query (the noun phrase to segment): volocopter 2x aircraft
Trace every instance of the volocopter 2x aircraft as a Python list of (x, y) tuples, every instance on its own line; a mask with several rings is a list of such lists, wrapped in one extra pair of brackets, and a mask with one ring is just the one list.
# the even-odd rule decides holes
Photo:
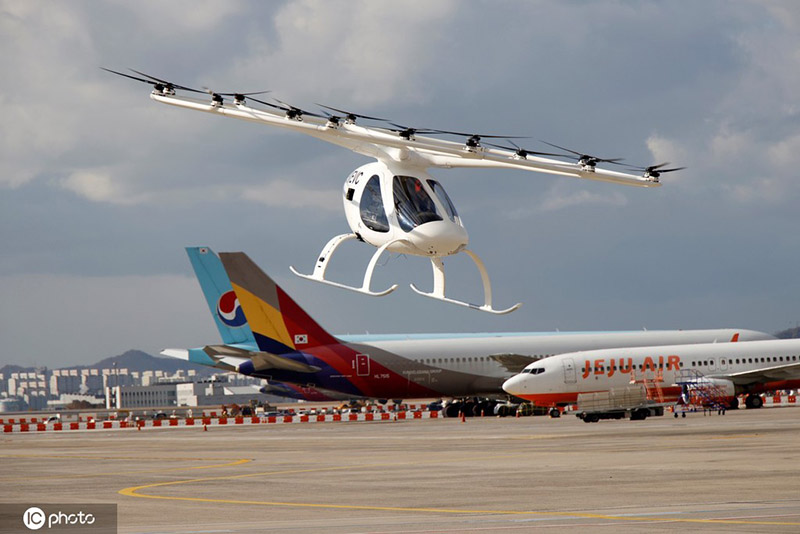
[[(378, 118), (321, 105), (326, 111), (322, 114), (310, 112), (276, 99), (270, 102), (253, 97), (270, 91), (251, 93), (218, 93), (207, 89), (203, 91), (180, 85), (134, 70), (135, 75), (104, 69), (109, 72), (152, 85), (151, 98), (158, 102), (197, 111), (285, 128), (335, 144), (376, 160), (354, 170), (345, 181), (343, 189), (344, 212), (351, 232), (334, 236), (323, 248), (310, 276), (290, 267), (295, 274), (307, 279), (373, 296), (382, 296), (396, 290), (397, 284), (379, 292), (371, 289), (372, 275), (380, 257), (385, 251), (428, 257), (433, 268), (433, 290), (425, 293), (411, 283), (411, 288), (421, 295), (495, 314), (508, 313), (518, 308), (521, 302), (502, 310), (493, 308), (490, 278), (480, 257), (468, 248), (468, 234), (455, 206), (440, 183), (427, 172), (429, 168), (519, 169), (641, 187), (659, 186), (661, 173), (677, 171), (683, 168), (665, 168), (669, 163), (631, 169), (642, 173), (637, 175), (598, 168), (599, 163), (620, 164), (618, 159), (601, 158), (548, 143), (566, 153), (541, 152), (520, 148), (511, 140), (512, 147), (481, 142), (483, 138), (513, 139), (513, 136), (487, 135), (403, 126)], [(473, 304), (445, 296), (445, 272), (442, 258), (463, 252), (470, 257), (480, 273), (484, 295), (484, 304)], [(360, 288), (326, 279), (325, 275), (334, 252), (344, 243), (354, 239), (367, 243), (377, 248), (368, 264)], [(456, 142), (429, 136), (441, 134), (466, 138), (465, 142)], [(180, 95), (178, 91), (209, 95), (203, 100)], [(382, 122), (389, 125), (367, 126), (357, 123), (359, 119)], [(260, 104), (267, 108), (253, 108), (248, 101)]]

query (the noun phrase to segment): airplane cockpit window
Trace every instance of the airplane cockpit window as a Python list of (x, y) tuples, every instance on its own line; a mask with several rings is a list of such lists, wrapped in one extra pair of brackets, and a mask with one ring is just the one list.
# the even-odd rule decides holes
[(377, 232), (389, 232), (389, 226), (383, 203), (380, 187), (380, 179), (378, 175), (373, 175), (366, 184), (363, 191), (360, 202), (360, 213), (362, 221), (368, 228)]
[(535, 375), (543, 373), (546, 370), (543, 368), (527, 368), (523, 370), (523, 373), (528, 374), (533, 374)]
[(434, 193), (438, 198), (440, 202), (444, 207), (450, 220), (454, 222), (459, 222), (459, 218), (455, 207), (443, 187), (436, 180), (428, 180), (428, 183)]
[(393, 195), (399, 224), (402, 229), (407, 232), (418, 226), (431, 221), (440, 221), (444, 219), (438, 214), (435, 204), (426, 191), (418, 178), (407, 176), (394, 176), (393, 183)]

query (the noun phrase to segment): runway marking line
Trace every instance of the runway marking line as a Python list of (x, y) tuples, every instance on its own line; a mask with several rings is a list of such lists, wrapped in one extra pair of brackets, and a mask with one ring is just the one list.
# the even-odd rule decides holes
[[(283, 470), (199, 478), (176, 481), (160, 482), (125, 488), (117, 493), (126, 496), (140, 498), (194, 502), (247, 505), (348, 510), (432, 513), (468, 515), (495, 515), (559, 517), (570, 517), (611, 521), (660, 522), (669, 522), (730, 525), (789, 526), (800, 526), (800, 522), (752, 521), (729, 519), (699, 519), (671, 517), (667, 518), (640, 516), (636, 517), (575, 512), (548, 512), (509, 510), (457, 509), (416, 507), (400, 507), (365, 505), (358, 505), (272, 501), (257, 501), (196, 497), (183, 497), (145, 494), (139, 492), (146, 489), (219, 480), (232, 480), (262, 476), (347, 470), (406, 465), (406, 463), (389, 463), (362, 465)], [(422, 463), (443, 463), (431, 461)], [(210, 469), (217, 466), (204, 466)], [(420, 461), (413, 464), (418, 466)]]

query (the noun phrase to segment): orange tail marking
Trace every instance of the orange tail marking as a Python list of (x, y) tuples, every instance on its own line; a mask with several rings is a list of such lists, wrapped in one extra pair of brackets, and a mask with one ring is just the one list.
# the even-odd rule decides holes
[(737, 342), (739, 338), (739, 334), (737, 331), (732, 337), (731, 342)]

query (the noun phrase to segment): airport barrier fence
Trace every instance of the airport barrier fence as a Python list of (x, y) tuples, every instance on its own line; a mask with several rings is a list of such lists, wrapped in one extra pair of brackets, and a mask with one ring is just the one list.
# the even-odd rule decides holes
[(241, 425), (312, 423), (339, 422), (392, 421), (422, 419), (436, 419), (443, 418), (439, 411), (407, 411), (405, 412), (377, 412), (330, 414), (317, 414), (262, 416), (209, 416), (178, 418), (65, 422), (46, 423), (40, 421), (20, 419), (0, 420), (4, 433), (19, 432), (34, 432), (82, 430), (140, 429), (145, 428), (197, 427)]

